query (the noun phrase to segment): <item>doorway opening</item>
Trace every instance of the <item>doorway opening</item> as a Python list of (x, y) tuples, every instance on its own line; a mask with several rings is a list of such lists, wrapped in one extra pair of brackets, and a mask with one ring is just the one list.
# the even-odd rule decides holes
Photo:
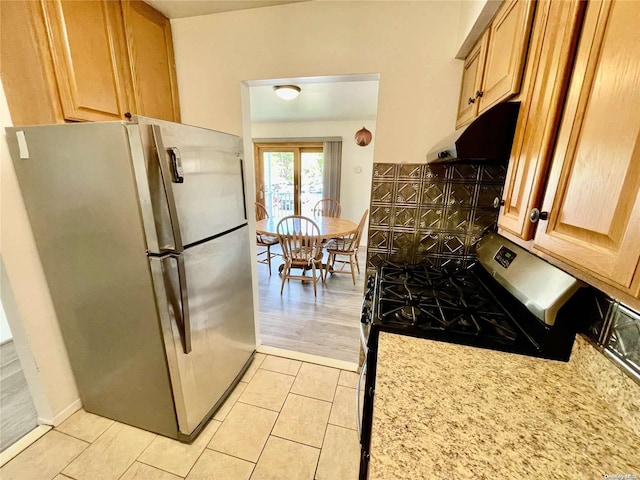
[(0, 383), (2, 387), (0, 391), (0, 452), (4, 452), (22, 438), (38, 426), (37, 414), (25, 375), (23, 371), (13, 337), (2, 302), (0, 300)]
[[(372, 176), (379, 79), (379, 74), (323, 77), (287, 78), (249, 81), (248, 107), (245, 112), (250, 111), (250, 134), (254, 156), (252, 176), (247, 179), (255, 185), (255, 202), (264, 205), (270, 217), (279, 218), (293, 214), (313, 217), (313, 207), (321, 198), (337, 196), (341, 207), (340, 217), (357, 225), (370, 204), (370, 188)], [(314, 298), (312, 282), (286, 281), (281, 295), (282, 280), (277, 270), (283, 259), (273, 258), (271, 275), (267, 265), (256, 263), (256, 283), (258, 290), (258, 324), (262, 352), (278, 354), (271, 349), (286, 350), (289, 357), (303, 359), (308, 355), (329, 360), (326, 364), (336, 366), (335, 362), (357, 366), (360, 354), (359, 320), (366, 275), (366, 232), (361, 239), (358, 260), (360, 271), (354, 284), (351, 275), (329, 274), (324, 285), (318, 285), (318, 295)], [(292, 84), (300, 87), (300, 95), (294, 100), (284, 101), (274, 96), (273, 85)], [(373, 133), (374, 141), (363, 147), (356, 144), (353, 135), (364, 126)], [(341, 142), (340, 167), (335, 169), (335, 154), (322, 151), (332, 142)], [(277, 245), (270, 247), (272, 252), (282, 253)], [(323, 260), (327, 261), (328, 253), (324, 252)]]

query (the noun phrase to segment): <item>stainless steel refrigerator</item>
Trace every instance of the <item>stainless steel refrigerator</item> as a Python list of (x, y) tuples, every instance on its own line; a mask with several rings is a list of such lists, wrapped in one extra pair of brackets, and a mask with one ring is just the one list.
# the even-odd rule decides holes
[(255, 353), (255, 341), (250, 247), (243, 177), (242, 138), (230, 134), (138, 116), (131, 122), (101, 122), (7, 128), (7, 139), (44, 271), (84, 408), (90, 412), (184, 441), (192, 440), (240, 378)]

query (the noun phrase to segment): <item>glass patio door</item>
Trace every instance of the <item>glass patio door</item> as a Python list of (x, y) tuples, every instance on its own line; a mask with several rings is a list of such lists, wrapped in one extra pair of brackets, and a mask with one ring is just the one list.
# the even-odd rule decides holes
[(289, 151), (264, 151), (262, 154), (262, 161), (263, 197), (264, 204), (270, 216), (280, 217), (297, 213), (295, 207), (294, 162), (294, 153)]
[(283, 217), (289, 215), (299, 215), (312, 216), (312, 209), (316, 202), (322, 198), (324, 161), (321, 143), (307, 144), (282, 144), (278, 145), (266, 144), (256, 144), (256, 201), (263, 204), (271, 217)]

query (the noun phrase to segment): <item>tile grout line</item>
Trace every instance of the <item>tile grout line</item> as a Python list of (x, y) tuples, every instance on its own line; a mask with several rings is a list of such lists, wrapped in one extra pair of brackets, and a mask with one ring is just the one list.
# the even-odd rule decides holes
[[(88, 448), (93, 444), (84, 440), (78, 439), (75, 437), (56, 430), (52, 429), (35, 442), (33, 445), (39, 441), (51, 432), (55, 430), (58, 433), (74, 439), (79, 440), (87, 444), (88, 445), (84, 448), (75, 456), (60, 470), (55, 475), (63, 475), (62, 471), (70, 465), (74, 461)], [(18, 455), (8, 462), (7, 464), (19, 457), (21, 455)], [(68, 478), (73, 478), (65, 475)], [(21, 454), (23, 453), (25, 452), (21, 452)], [(29, 448), (32, 446), (28, 447)]]
[[(276, 418), (268, 434), (267, 439), (261, 449), (257, 459), (254, 465), (254, 467), (250, 476), (251, 477), (255, 471), (264, 451), (269, 439), (272, 435), (273, 430), (280, 416), (281, 410), (284, 405), (284, 401), (280, 408), (277, 412)], [(298, 368), (298, 373), (294, 376), (294, 380), (289, 387), (287, 393), (287, 397), (291, 393), (291, 389), (300, 370)], [(269, 355), (265, 355), (263, 362), (267, 359)], [(285, 401), (286, 403), (286, 396)], [(242, 403), (244, 402), (239, 402)]]
[[(163, 468), (156, 465), (153, 465), (140, 459), (140, 456), (142, 456), (142, 452), (139, 457), (134, 460), (134, 463), (137, 462), (148, 466), (175, 476), (182, 479), (186, 478), (188, 474), (184, 476), (179, 475), (173, 472), (167, 470)], [(205, 447), (198, 457), (197, 457), (195, 463), (194, 461), (194, 466), (195, 464), (202, 454), (207, 448), (206, 445)], [(192, 467), (189, 469), (189, 473), (193, 467), (193, 464)]]
[(310, 445), (306, 443), (281, 436), (276, 434), (270, 433), (269, 437), (273, 437), (278, 438), (283, 440), (301, 445), (315, 449), (321, 451), (323, 447), (318, 447), (314, 445)]
[[(261, 450), (257, 460), (254, 465), (255, 465), (251, 475), (253, 475), (253, 473), (259, 462), (270, 437), (280, 438), (281, 439), (302, 445), (312, 448), (318, 449), (319, 451), (314, 471), (314, 479), (316, 473), (321, 453), (322, 453), (322, 445), (320, 448), (309, 445), (299, 442), (281, 437), (277, 435), (273, 434), (273, 430), (280, 416), (283, 407), (286, 402), (286, 398), (290, 395), (298, 395), (298, 394), (291, 392), (291, 388), (294, 386), (295, 380), (294, 381), (289, 388), (287, 393), (287, 397), (285, 397), (285, 401), (277, 413), (278, 414), (274, 423), (267, 437), (267, 441), (264, 444)], [(294, 377), (296, 380), (302, 368), (302, 365), (308, 362), (301, 362), (300, 368)], [(310, 398), (328, 403), (330, 403), (333, 407), (333, 402), (327, 402), (324, 400), (316, 399), (312, 397), (307, 397), (303, 395), (299, 395), (306, 398)], [(268, 354), (263, 361), (268, 358)], [(326, 434), (326, 425), (325, 427), (325, 436)], [(334, 399), (335, 397), (335, 389), (334, 391)], [(324, 435), (323, 437), (323, 444), (324, 442)], [(338, 375), (338, 382), (339, 380), (339, 374)], [(337, 369), (339, 373), (340, 369)], [(285, 358), (284, 356), (280, 358)], [(331, 366), (327, 368), (332, 368)], [(336, 386), (337, 388), (337, 381)]]
[[(118, 478), (118, 480), (122, 479), (122, 478), (133, 465), (135, 463), (139, 460), (138, 459), (151, 444), (158, 436), (158, 434), (154, 434), (154, 435), (150, 442), (137, 457), (126, 467), (124, 471)], [(158, 470), (165, 471), (161, 469), (160, 468), (149, 465), (149, 466)], [(120, 422), (116, 422), (115, 424), (119, 423)], [(126, 425), (128, 424), (124, 424), (122, 425)], [(138, 427), (134, 427), (132, 428), (136, 428)], [(143, 463), (145, 462), (141, 462), (139, 463)], [(166, 473), (170, 473), (172, 472), (168, 472)]]
[[(318, 463), (317, 461), (316, 467), (314, 473), (313, 479), (315, 480), (317, 478), (319, 463), (320, 458), (322, 454), (322, 447), (320, 450), (320, 454), (318, 458)], [(326, 437), (328, 430), (328, 422), (327, 425), (325, 428), (325, 432), (323, 438), (323, 448), (326, 438)]]

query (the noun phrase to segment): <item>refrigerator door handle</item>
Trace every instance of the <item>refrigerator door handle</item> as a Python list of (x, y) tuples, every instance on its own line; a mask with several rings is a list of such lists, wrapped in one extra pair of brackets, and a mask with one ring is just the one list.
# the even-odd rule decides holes
[(170, 256), (177, 261), (179, 287), (180, 291), (181, 315), (180, 321), (178, 325), (181, 336), (183, 351), (185, 354), (189, 354), (192, 350), (191, 339), (191, 330), (189, 308), (186, 274), (184, 259), (183, 255), (179, 254), (171, 254)]
[[(174, 241), (174, 252), (181, 253), (184, 249), (181, 233), (178, 221), (178, 214), (175, 199), (173, 194), (172, 179), (172, 174), (163, 156), (168, 153), (163, 144), (160, 125), (152, 125), (152, 130), (159, 164), (168, 207), (170, 220)], [(177, 160), (174, 156), (176, 152), (172, 152), (172, 164), (179, 165), (179, 170), (181, 176), (182, 174), (182, 166), (178, 152)]]
[(170, 147), (167, 149), (170, 155), (171, 161), (172, 170), (174, 182), (179, 183), (184, 183), (184, 173), (181, 159), (180, 154), (178, 148), (174, 147)]

